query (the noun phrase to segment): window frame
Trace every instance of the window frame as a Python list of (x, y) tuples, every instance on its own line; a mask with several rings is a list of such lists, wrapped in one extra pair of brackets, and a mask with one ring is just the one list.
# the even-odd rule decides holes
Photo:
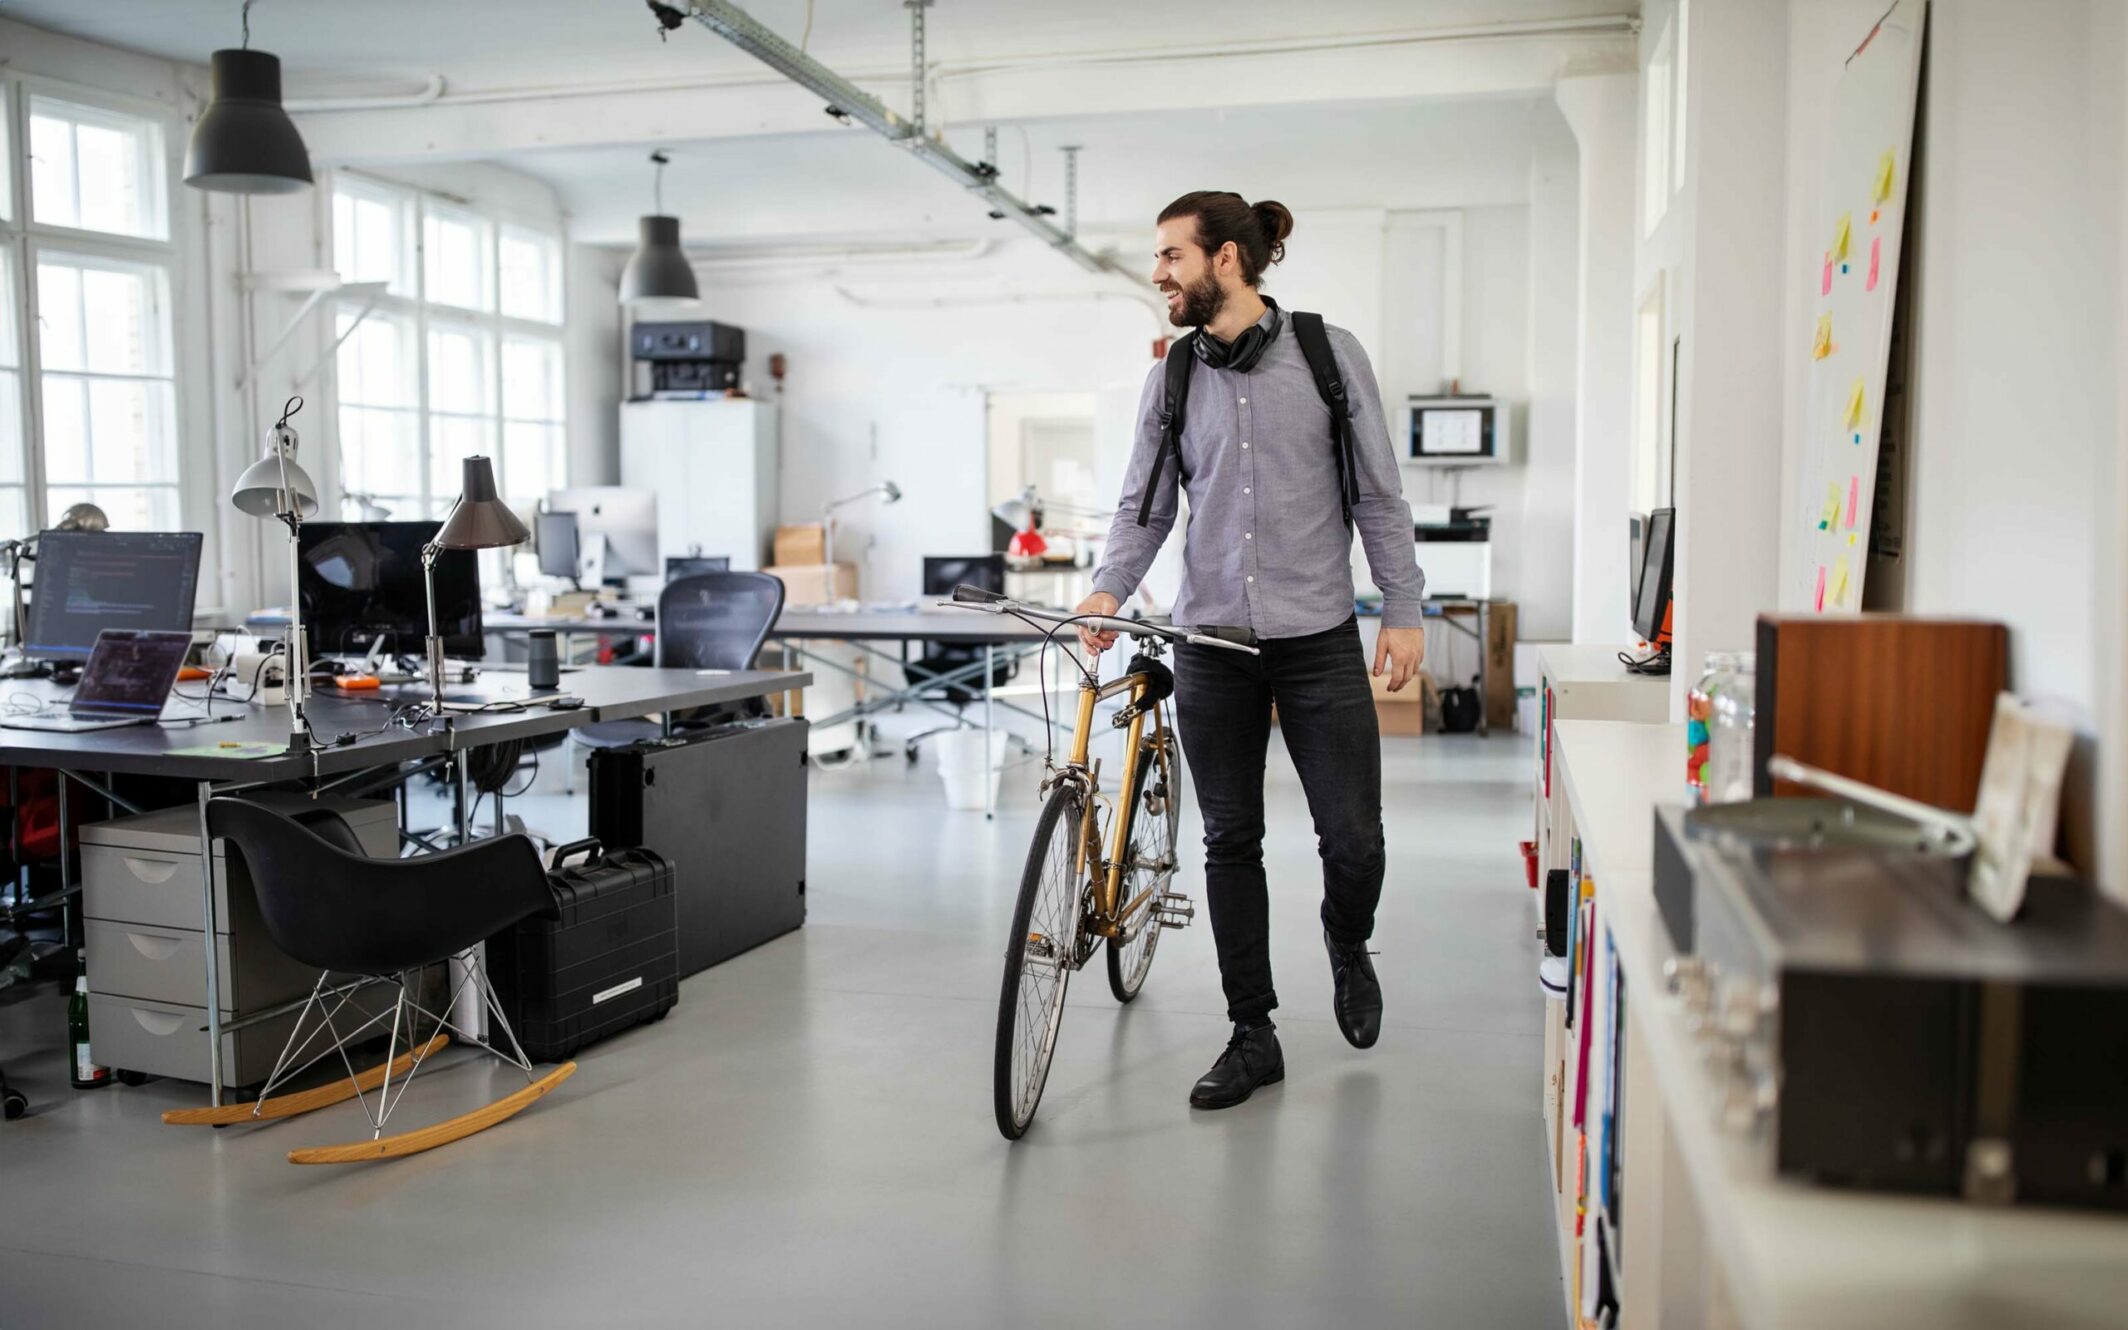
[[(24, 534), (35, 534), (58, 515), (48, 511), (50, 490), (43, 406), (43, 378), (37, 274), (40, 257), (48, 252), (160, 269), (171, 401), (171, 445), (178, 463), (169, 479), (142, 480), (142, 488), (166, 490), (174, 496), (178, 527), (215, 535), (219, 526), (211, 495), (214, 468), (186, 466), (196, 441), (211, 436), (203, 416), (209, 398), (200, 381), (206, 367), (201, 332), (186, 315), (194, 281), (195, 217), (177, 202), (187, 127), (178, 112), (161, 102), (24, 72), (0, 72), (0, 119), (5, 125), (8, 212), (0, 217), (0, 255), (8, 265), (16, 336)], [(42, 97), (118, 117), (149, 121), (158, 128), (160, 171), (151, 195), (163, 222), (161, 237), (131, 235), (37, 221), (31, 186), (29, 122), (31, 100)], [(201, 571), (202, 585), (221, 585), (212, 538)]]
[[(490, 437), (489, 451), (501, 495), (513, 498), (505, 446), (507, 427), (513, 420), (503, 398), (503, 346), (512, 337), (552, 344), (558, 369), (551, 423), (567, 429), (567, 236), (561, 216), (532, 216), (341, 167), (326, 174), (318, 189), (328, 252), (338, 255), (334, 200), (343, 187), (359, 197), (392, 202), (400, 211), (399, 233), (410, 250), (399, 255), (399, 267), (411, 277), (412, 295), (389, 291), (374, 297), (375, 312), (404, 320), (411, 331), (418, 484), (419, 513), (393, 512), (393, 519), (432, 520), (456, 492), (438, 493), (434, 487), (434, 447), (430, 344), (434, 328), (476, 329), (487, 339), (485, 413), (475, 418), (458, 411), (442, 411), (446, 417), (485, 419)], [(433, 300), (428, 296), (428, 227), (431, 214), (455, 220), (476, 219), (485, 227), (483, 288), (487, 307), (481, 310)], [(504, 314), (500, 270), (503, 232), (539, 237), (553, 245), (552, 296), (555, 316), (553, 322)], [(334, 437), (333, 486), (339, 512), (347, 511), (338, 354), (334, 356), (329, 378)], [(345, 297), (335, 301), (338, 310), (359, 311), (370, 299)], [(562, 459), (562, 484), (567, 484), (565, 442)]]

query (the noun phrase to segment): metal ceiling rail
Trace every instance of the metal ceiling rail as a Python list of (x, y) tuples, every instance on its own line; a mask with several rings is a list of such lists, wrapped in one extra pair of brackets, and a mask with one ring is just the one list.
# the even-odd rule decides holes
[[(790, 43), (728, 0), (686, 0), (685, 14), (791, 80), (820, 96), (838, 118), (859, 122), (951, 178), (988, 204), (993, 213), (1013, 221), (1089, 273), (1121, 273), (1112, 261), (1081, 246), (1071, 232), (1050, 220), (1053, 210), (1023, 200), (998, 184), (995, 162), (971, 163), (928, 132), (923, 122), (923, 66), (924, 10), (928, 0), (911, 3), (914, 62), (913, 118), (903, 116)], [(667, 8), (653, 3), (653, 11)]]

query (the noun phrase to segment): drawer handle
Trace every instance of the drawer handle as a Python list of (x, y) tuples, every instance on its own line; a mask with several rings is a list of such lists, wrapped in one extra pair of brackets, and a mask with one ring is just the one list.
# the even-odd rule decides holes
[(125, 856), (124, 861), (136, 879), (151, 884), (160, 884), (170, 881), (180, 866), (175, 862), (139, 859), (131, 856)]
[(145, 1031), (157, 1037), (167, 1037), (177, 1032), (184, 1023), (183, 1018), (172, 1014), (149, 1011), (138, 1008), (129, 1008), (138, 1025)]
[(125, 934), (134, 948), (142, 957), (156, 961), (164, 961), (175, 955), (181, 944), (179, 940), (132, 932)]

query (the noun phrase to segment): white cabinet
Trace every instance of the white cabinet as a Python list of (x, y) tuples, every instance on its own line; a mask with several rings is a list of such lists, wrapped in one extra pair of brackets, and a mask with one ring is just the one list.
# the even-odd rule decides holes
[(733, 570), (755, 570), (766, 564), (778, 515), (778, 470), (775, 405), (741, 398), (716, 400), (626, 402), (621, 407), (621, 484), (656, 493), (660, 558), (691, 555), (727, 556)]

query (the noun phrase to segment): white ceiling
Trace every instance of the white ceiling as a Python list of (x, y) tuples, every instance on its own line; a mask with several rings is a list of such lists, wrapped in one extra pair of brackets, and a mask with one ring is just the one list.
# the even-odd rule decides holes
[[(1080, 231), (1121, 233), (1131, 244), (1175, 195), (1196, 188), (1232, 189), (1254, 199), (1273, 196), (1297, 210), (1356, 207), (1411, 208), (1518, 202), (1526, 196), (1530, 151), (1542, 141), (1570, 141), (1565, 123), (1548, 99), (1506, 98), (1480, 101), (1246, 108), (1162, 114), (1155, 122), (1136, 114), (1071, 117), (1002, 131), (999, 148), (1004, 185), (1032, 201), (1064, 207), (1062, 144), (1079, 143)], [(862, 241), (1020, 236), (1011, 223), (991, 221), (958, 185), (861, 129), (837, 133), (734, 138), (664, 145), (674, 159), (665, 176), (665, 207), (681, 217), (690, 249), (791, 239)], [(573, 238), (594, 243), (633, 243), (637, 214), (650, 211), (651, 171), (640, 148), (592, 148), (508, 154), (501, 163), (554, 182), (569, 210)], [(949, 137), (970, 160), (981, 157), (981, 135), (967, 130)]]
[[(438, 73), (459, 91), (635, 77), (661, 78), (757, 71), (751, 58), (694, 30), (662, 42), (643, 0), (257, 0), (251, 14), (253, 45), (282, 57), (292, 98), (419, 84)], [(932, 61), (1334, 35), (1637, 12), (1638, 0), (1229, 0), (1215, 5), (1109, 0), (937, 0), (929, 15), (927, 46)], [(162, 57), (203, 63), (214, 48), (238, 44), (240, 0), (0, 0), (0, 14), (32, 25)], [(895, 66), (907, 63), (909, 20), (901, 0), (815, 0), (810, 52), (831, 64)], [(795, 42), (804, 28), (809, 0), (744, 0), (741, 8)]]

